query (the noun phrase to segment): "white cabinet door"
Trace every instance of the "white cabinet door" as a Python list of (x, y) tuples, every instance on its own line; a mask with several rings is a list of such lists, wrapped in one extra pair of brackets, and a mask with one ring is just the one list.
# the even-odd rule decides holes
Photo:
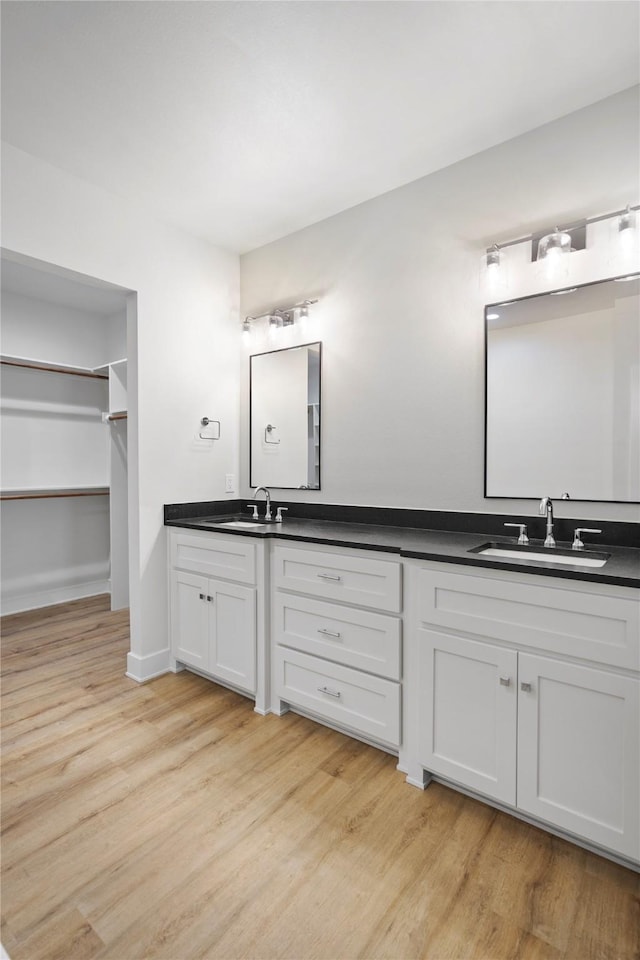
[(517, 804), (519, 808), (557, 826), (636, 860), (640, 858), (640, 817), (639, 812), (640, 746), (639, 681), (634, 678), (527, 654), (520, 654), (519, 664), (518, 741), (518, 767)]
[(209, 593), (214, 599), (208, 604), (210, 620), (210, 658), (208, 670), (211, 675), (254, 694), (256, 690), (256, 592), (254, 588), (213, 580), (209, 580)]
[(209, 669), (209, 610), (211, 603), (206, 597), (211, 596), (208, 579), (195, 574), (179, 571), (171, 571), (171, 651), (176, 660), (205, 671)]
[(428, 771), (439, 774), (503, 802), (515, 805), (516, 792), (517, 653), (512, 650), (419, 628), (419, 716), (420, 762)]

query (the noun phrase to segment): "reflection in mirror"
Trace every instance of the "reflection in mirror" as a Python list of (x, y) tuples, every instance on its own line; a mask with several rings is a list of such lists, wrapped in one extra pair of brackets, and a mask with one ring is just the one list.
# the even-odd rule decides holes
[(640, 502), (640, 277), (609, 280), (487, 307), (485, 311), (486, 345), (486, 403), (485, 496), (511, 498), (561, 497), (565, 493), (576, 500)]
[(250, 487), (263, 486), (292, 489), (320, 489), (320, 434), (321, 342), (254, 355), (250, 363)]

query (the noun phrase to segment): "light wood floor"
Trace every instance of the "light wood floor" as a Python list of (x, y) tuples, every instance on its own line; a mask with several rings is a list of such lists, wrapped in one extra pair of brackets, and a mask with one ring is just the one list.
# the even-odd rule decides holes
[(109, 612), (104, 597), (5, 618), (3, 668), (4, 785), (3, 790), (3, 943), (13, 960), (93, 958), (189, 960), (347, 958), (575, 958), (579, 960), (624, 960), (640, 957), (640, 883), (637, 875), (437, 784), (423, 793), (407, 785), (391, 757), (295, 715), (262, 717), (253, 712), (251, 702), (191, 674), (167, 675), (141, 687), (124, 676), (129, 631), (126, 614)]

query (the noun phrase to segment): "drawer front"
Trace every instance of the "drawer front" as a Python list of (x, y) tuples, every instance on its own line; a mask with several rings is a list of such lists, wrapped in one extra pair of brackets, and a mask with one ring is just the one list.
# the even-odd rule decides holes
[(172, 529), (170, 544), (170, 563), (173, 568), (202, 574), (220, 579), (249, 584), (256, 583), (256, 546), (245, 538), (235, 537), (223, 537), (205, 532), (201, 534), (182, 532), (177, 533)]
[(609, 597), (563, 588), (471, 576), (421, 569), (419, 573), (419, 618), (422, 623), (438, 625), (479, 635), (630, 669), (638, 669), (640, 665), (639, 602), (632, 598)]
[(344, 607), (326, 602), (284, 593), (276, 592), (274, 599), (274, 631), (276, 641), (283, 645), (342, 664), (396, 680), (400, 679), (401, 624), (399, 619), (383, 614)]
[(277, 696), (288, 703), (309, 711), (322, 718), (339, 724), (376, 741), (397, 747), (400, 742), (400, 684), (363, 673), (282, 647), (275, 647)]
[(401, 567), (398, 562), (352, 556), (348, 553), (338, 554), (276, 546), (274, 553), (274, 586), (302, 592), (331, 600), (336, 600), (392, 612), (399, 612), (401, 608)]

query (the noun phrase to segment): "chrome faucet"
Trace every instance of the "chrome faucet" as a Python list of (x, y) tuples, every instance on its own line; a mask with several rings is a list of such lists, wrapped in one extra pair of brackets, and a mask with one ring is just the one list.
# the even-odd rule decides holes
[(539, 515), (546, 515), (546, 537), (544, 541), (544, 547), (553, 548), (557, 545), (553, 535), (553, 505), (550, 497), (545, 496), (541, 499), (539, 507)]
[(264, 486), (258, 486), (254, 492), (256, 496), (262, 490), (265, 494), (266, 500), (265, 513), (264, 517), (265, 521), (272, 521), (271, 503), (271, 499), (270, 492), (268, 488)]

